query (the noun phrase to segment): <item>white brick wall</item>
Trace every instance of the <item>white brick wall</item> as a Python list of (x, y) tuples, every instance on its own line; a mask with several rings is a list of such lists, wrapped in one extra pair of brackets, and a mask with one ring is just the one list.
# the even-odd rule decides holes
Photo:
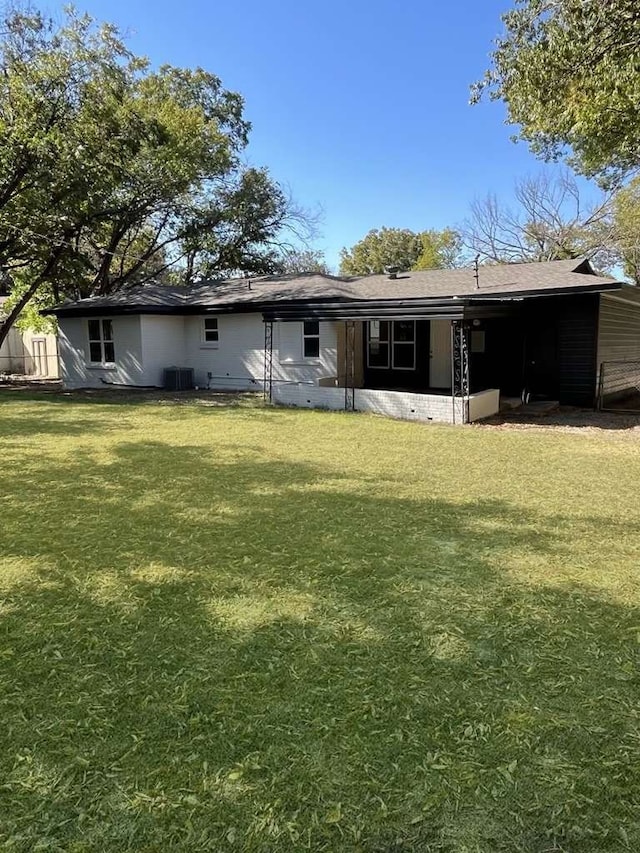
[[(88, 358), (88, 318), (60, 318), (60, 350), (63, 380), (66, 387), (104, 387), (102, 380), (121, 384), (163, 386), (165, 367), (194, 367), (194, 382), (200, 387), (207, 387), (211, 373), (210, 388), (236, 390), (261, 390), (264, 372), (264, 345), (265, 327), (261, 313), (218, 314), (219, 340), (217, 344), (206, 344), (202, 338), (203, 316), (176, 316), (144, 315), (112, 318), (116, 364), (114, 368), (101, 368), (90, 364)], [(320, 358), (304, 359), (302, 349), (302, 322), (274, 324), (273, 359), (273, 378), (275, 383), (286, 381), (317, 383), (321, 378), (337, 376), (337, 324), (333, 322), (320, 322)]]
[(114, 367), (104, 367), (93, 365), (89, 362), (88, 341), (88, 320), (84, 318), (60, 318), (59, 323), (59, 343), (61, 371), (64, 386), (68, 388), (105, 387), (103, 382), (131, 385), (149, 385), (143, 371), (140, 316), (113, 317), (114, 350), (116, 362)]
[[(354, 389), (355, 410), (365, 412), (369, 412), (406, 420), (427, 421), (450, 423), (454, 422), (454, 403), (450, 396), (366, 389)], [(275, 385), (273, 391), (273, 402), (281, 404), (309, 408), (320, 408), (335, 410), (343, 410), (345, 406), (345, 395), (344, 388), (330, 388), (311, 385), (292, 384), (288, 385)], [(491, 390), (474, 395), (469, 398), (469, 412), (472, 421), (499, 411), (499, 391)], [(467, 422), (467, 405), (464, 399), (455, 399), (455, 423)]]
[(149, 315), (140, 316), (141, 324), (142, 358), (144, 380), (144, 384), (162, 387), (164, 383), (164, 370), (169, 367), (180, 367), (191, 366), (185, 363), (185, 318), (181, 316)]
[[(194, 367), (196, 384), (206, 388), (208, 381), (207, 373), (212, 373), (210, 388), (242, 390), (247, 389), (262, 389), (264, 370), (264, 348), (265, 326), (261, 313), (242, 314), (218, 314), (219, 340), (217, 344), (205, 344), (202, 340), (202, 316), (185, 317), (185, 365)], [(320, 357), (316, 359), (305, 359), (302, 354), (302, 323), (274, 323), (273, 358), (272, 366), (274, 383), (281, 381), (308, 382), (317, 383), (320, 378), (337, 375), (337, 337), (336, 324), (331, 322), (320, 322)]]

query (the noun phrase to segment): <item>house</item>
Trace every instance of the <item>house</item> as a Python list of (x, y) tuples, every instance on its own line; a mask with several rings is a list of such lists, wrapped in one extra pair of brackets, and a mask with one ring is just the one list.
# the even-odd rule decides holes
[(594, 406), (600, 390), (600, 365), (611, 360), (640, 361), (640, 294), (636, 287), (597, 275), (587, 260), (575, 260), (479, 267), (477, 274), (470, 268), (349, 277), (309, 274), (203, 283), (185, 288), (152, 285), (64, 304), (52, 310), (58, 318), (62, 379), (67, 388), (115, 386), (163, 386), (166, 369), (175, 366), (191, 370), (194, 384), (202, 388), (263, 390), (273, 402), (300, 406), (373, 411), (411, 419), (464, 422), (488, 416), (499, 410), (500, 397), (555, 400), (563, 404)]
[[(40, 378), (58, 378), (58, 356), (56, 335), (48, 332), (40, 333), (30, 329), (21, 331), (12, 326), (7, 337), (0, 347), (0, 375), (11, 375), (30, 376)], [(0, 319), (3, 315), (3, 306), (7, 299), (6, 295), (0, 294)]]

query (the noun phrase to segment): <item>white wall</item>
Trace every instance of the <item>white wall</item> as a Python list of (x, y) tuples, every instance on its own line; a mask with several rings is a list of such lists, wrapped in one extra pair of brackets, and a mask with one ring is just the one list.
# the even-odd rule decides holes
[(141, 333), (141, 317), (135, 316), (112, 317), (115, 357), (116, 361), (114, 367), (105, 367), (91, 364), (89, 360), (88, 327), (88, 318), (59, 318), (59, 343), (61, 374), (64, 386), (68, 388), (99, 387), (104, 388), (106, 383), (112, 383), (137, 386), (154, 383), (147, 382), (143, 371)]
[[(477, 420), (495, 414), (499, 408), (499, 390), (484, 391), (470, 396), (468, 400), (461, 398), (452, 399), (450, 395), (428, 394), (355, 388), (354, 393), (354, 403), (356, 411), (373, 413), (406, 420), (425, 422), (460, 423)], [(309, 408), (345, 410), (345, 392), (343, 388), (333, 388), (290, 384), (274, 386), (273, 399), (278, 404)]]
[(142, 365), (145, 385), (151, 385), (160, 387), (164, 386), (164, 370), (169, 367), (187, 367), (192, 366), (186, 359), (185, 334), (185, 320), (189, 319), (182, 316), (148, 315), (141, 315)]
[[(89, 363), (87, 318), (60, 318), (60, 352), (63, 382), (67, 388), (104, 387), (104, 382), (139, 386), (143, 385), (162, 386), (164, 369), (171, 366), (194, 367), (194, 383), (200, 387), (236, 390), (263, 389), (265, 324), (260, 313), (217, 315), (219, 336), (218, 344), (204, 343), (202, 336), (203, 316), (179, 316), (147, 315), (112, 318), (116, 366), (106, 368)], [(302, 322), (274, 324), (273, 359), (273, 380), (317, 383), (319, 378), (337, 376), (337, 323), (320, 323), (320, 358), (304, 359), (302, 347)]]
[(499, 389), (490, 389), (470, 395), (469, 400), (469, 414), (468, 412), (469, 421), (472, 422), (489, 417), (499, 412), (500, 404), (500, 393)]
[[(202, 338), (202, 327), (204, 316), (188, 316), (184, 318), (185, 357), (183, 366), (194, 367), (196, 385), (220, 389), (263, 389), (265, 326), (261, 313), (217, 315), (219, 341), (215, 344), (205, 343)], [(302, 323), (274, 323), (273, 359), (272, 367), (274, 383), (284, 380), (316, 383), (322, 377), (337, 376), (337, 327), (335, 323), (320, 323), (320, 359), (305, 359), (302, 354)], [(212, 375), (210, 382), (207, 373)]]
[(303, 354), (303, 322), (287, 322), (274, 324), (275, 339), (274, 344), (274, 354), (277, 354), (277, 367), (274, 362), (274, 377), (291, 381), (317, 384), (321, 378), (337, 377), (338, 371), (338, 324), (334, 322), (319, 322), (320, 344), (320, 356), (316, 359), (305, 358)]

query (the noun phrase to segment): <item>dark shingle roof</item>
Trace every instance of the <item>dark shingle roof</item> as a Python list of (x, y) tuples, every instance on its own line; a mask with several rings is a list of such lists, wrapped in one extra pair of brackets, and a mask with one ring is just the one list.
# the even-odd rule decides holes
[(110, 310), (140, 313), (156, 311), (181, 313), (235, 308), (247, 311), (251, 306), (280, 305), (287, 303), (328, 301), (333, 302), (460, 298), (493, 299), (540, 293), (608, 289), (623, 286), (612, 278), (595, 275), (589, 263), (583, 259), (546, 262), (480, 266), (478, 289), (473, 268), (400, 272), (395, 280), (378, 274), (360, 277), (340, 277), (315, 273), (281, 276), (267, 276), (198, 283), (189, 287), (166, 287), (152, 284), (121, 291), (111, 295), (94, 297), (58, 306), (53, 312), (61, 315)]

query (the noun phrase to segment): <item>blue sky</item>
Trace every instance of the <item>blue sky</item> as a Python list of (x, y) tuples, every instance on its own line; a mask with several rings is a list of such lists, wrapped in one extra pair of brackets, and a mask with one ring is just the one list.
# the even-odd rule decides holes
[(141, 0), (77, 0), (78, 8), (118, 24), (128, 35), (127, 42), (135, 52), (149, 56), (154, 64), (199, 65), (220, 76), (226, 87), (243, 93), (247, 118), (254, 124), (247, 156), (251, 164), (268, 166), (274, 178), (288, 185), (299, 204), (324, 211), (317, 245), (336, 268), (340, 247), (352, 245), (373, 227), (390, 226), (418, 229), (454, 226), (467, 216), (469, 202), (490, 192), (509, 199), (515, 179), (542, 169), (524, 145), (510, 142), (513, 129), (504, 124), (504, 106), (495, 102), (469, 107), (469, 85), (484, 73), (493, 38), (501, 31), (500, 16), (511, 0), (421, 0), (341, 0), (245, 0), (241, 2)]

